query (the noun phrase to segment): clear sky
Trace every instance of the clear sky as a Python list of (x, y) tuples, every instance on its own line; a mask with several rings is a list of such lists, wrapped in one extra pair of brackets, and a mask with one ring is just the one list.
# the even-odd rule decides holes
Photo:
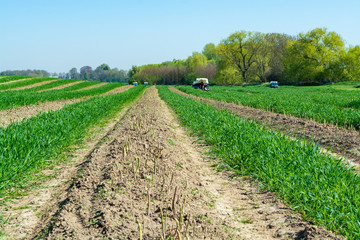
[(243, 30), (267, 33), (274, 32), (295, 35), (301, 32), (306, 32), (317, 27), (325, 27), (340, 34), (348, 45), (360, 45), (360, 0), (222, 0), (126, 0), (0, 0), (0, 70), (42, 69), (51, 72), (67, 72), (73, 67), (79, 68), (88, 65), (94, 68), (105, 62), (111, 67), (128, 70), (133, 65), (141, 65), (161, 62), (174, 59), (185, 59), (195, 51), (202, 51), (204, 45), (211, 42), (217, 44), (234, 32)]

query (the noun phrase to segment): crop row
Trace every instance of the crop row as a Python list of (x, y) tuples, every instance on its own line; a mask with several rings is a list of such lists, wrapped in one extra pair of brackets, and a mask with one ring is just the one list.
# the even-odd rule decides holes
[(65, 79), (56, 79), (56, 81), (52, 81), (52, 82), (35, 87), (23, 90), (22, 91), (32, 92), (44, 90), (49, 89), (56, 87), (58, 87), (67, 84), (75, 82), (79, 82), (79, 83), (83, 82), (81, 80)]
[(28, 76), (6, 76), (8, 77), (4, 77), (0, 78), (0, 83), (4, 83), (17, 80), (22, 79), (32, 78)]
[(341, 161), (322, 152), (315, 143), (304, 143), (276, 133), (259, 125), (252, 121), (244, 120), (225, 110), (220, 111), (206, 104), (184, 97), (172, 92), (166, 87), (158, 87), (160, 96), (171, 106), (178, 115), (181, 122), (195, 133), (211, 147), (213, 153), (222, 161), (219, 165), (231, 169), (241, 175), (250, 175), (261, 182), (266, 189), (276, 192), (280, 198), (286, 201), (295, 209), (316, 223), (350, 238), (360, 239), (360, 180), (352, 168), (344, 165)]
[(271, 111), (278, 113), (284, 113), (293, 115), (299, 117), (311, 118), (319, 122), (328, 122), (342, 126), (360, 128), (360, 106), (359, 91), (340, 90), (322, 87), (282, 87), (278, 89), (272, 89), (263, 86), (249, 87), (229, 86), (225, 87), (221, 86), (216, 86), (211, 88), (210, 92), (199, 91), (188, 86), (181, 86), (177, 89), (187, 93), (202, 97), (229, 102)]
[(104, 119), (107, 119), (112, 116), (126, 105), (130, 103), (144, 91), (144, 87), (140, 86), (118, 94), (101, 97), (97, 97), (84, 101), (66, 106), (58, 111), (50, 111), (20, 122), (11, 124), (5, 129), (0, 129), (0, 198), (4, 197), (8, 189), (13, 190), (25, 185), (33, 172), (37, 172), (42, 169), (45, 165), (51, 164), (58, 155), (65, 152), (72, 145), (79, 142), (93, 125), (97, 124)]
[(23, 87), (38, 83), (51, 80), (56, 80), (53, 78), (34, 78), (24, 81), (18, 81), (6, 84), (1, 84), (0, 87), (0, 91), (3, 90), (8, 90), (16, 88)]
[(13, 108), (14, 107), (36, 104), (47, 101), (53, 101), (65, 99), (72, 99), (102, 94), (119, 87), (124, 86), (124, 84), (118, 83), (109, 83), (96, 88), (80, 91), (53, 90), (48, 91), (39, 93), (37, 92), (19, 91), (1, 92), (0, 95), (1, 100), (0, 105), (0, 110)]

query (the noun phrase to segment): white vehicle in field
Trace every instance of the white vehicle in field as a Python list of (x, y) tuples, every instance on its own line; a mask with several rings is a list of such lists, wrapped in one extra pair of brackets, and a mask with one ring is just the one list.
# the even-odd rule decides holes
[(209, 91), (209, 82), (207, 78), (196, 78), (196, 81), (193, 82), (192, 87), (194, 87), (196, 89), (201, 89), (207, 91)]

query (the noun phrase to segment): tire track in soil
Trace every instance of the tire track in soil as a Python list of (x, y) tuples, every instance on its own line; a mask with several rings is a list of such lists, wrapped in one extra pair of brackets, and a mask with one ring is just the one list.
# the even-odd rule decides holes
[(353, 162), (355, 167), (359, 167), (360, 161), (360, 132), (352, 129), (346, 129), (342, 127), (338, 127), (329, 123), (319, 123), (309, 119), (299, 118), (289, 115), (279, 114), (259, 109), (256, 109), (240, 105), (199, 97), (186, 93), (174, 88), (170, 88), (170, 90), (176, 93), (189, 98), (206, 103), (215, 107), (218, 109), (226, 109), (236, 114), (242, 118), (254, 120), (265, 126), (266, 126), (276, 131), (279, 131), (289, 136), (293, 136), (297, 138), (302, 138), (319, 143), (325, 149), (331, 148), (329, 153), (338, 157), (347, 158)]
[(166, 239), (170, 236), (194, 239), (284, 239), (302, 237), (309, 239), (341, 239), (330, 232), (320, 227), (313, 226), (309, 223), (302, 221), (300, 216), (288, 208), (271, 193), (258, 191), (257, 185), (244, 178), (230, 178), (230, 173), (218, 173), (210, 166), (211, 162), (205, 162), (202, 156), (206, 148), (192, 145), (193, 139), (189, 138), (165, 103), (158, 97), (156, 88), (152, 87), (147, 90), (142, 98), (132, 105), (124, 118), (112, 129), (99, 147), (88, 156), (87, 161), (79, 171), (80, 176), (69, 189), (65, 200), (59, 203), (60, 209), (54, 217), (37, 237), (44, 239), (140, 239), (139, 225), (144, 239)]

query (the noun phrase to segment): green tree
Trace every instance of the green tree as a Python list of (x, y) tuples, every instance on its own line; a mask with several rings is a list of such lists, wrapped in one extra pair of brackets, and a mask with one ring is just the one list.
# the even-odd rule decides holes
[(194, 52), (191, 54), (193, 55), (188, 57), (186, 62), (187, 62), (188, 71), (191, 73), (194, 73), (197, 67), (206, 65), (207, 64), (207, 60), (206, 56), (198, 52)]
[(205, 45), (203, 49), (202, 54), (206, 56), (206, 57), (209, 62), (216, 63), (219, 59), (218, 55), (216, 51), (216, 47), (215, 44), (211, 43), (209, 43)]
[(341, 58), (345, 53), (344, 43), (340, 36), (334, 32), (328, 32), (326, 28), (317, 28), (305, 34), (299, 34), (296, 40), (289, 43), (287, 55), (284, 64), (286, 77), (292, 81), (297, 82), (310, 82), (333, 81), (340, 80), (344, 77), (343, 72), (344, 69), (341, 65)]
[(345, 67), (345, 73), (349, 80), (354, 81), (360, 81), (360, 46), (356, 46), (354, 47), (350, 47), (347, 52), (343, 57), (342, 61)]
[(237, 32), (231, 35), (226, 39), (222, 41), (218, 46), (217, 50), (222, 59), (225, 63), (226, 68), (231, 66), (236, 68), (241, 74), (244, 81), (249, 81), (249, 74), (256, 72), (255, 66), (257, 62), (256, 56), (260, 53), (261, 48), (263, 41), (262, 34), (243, 31)]

